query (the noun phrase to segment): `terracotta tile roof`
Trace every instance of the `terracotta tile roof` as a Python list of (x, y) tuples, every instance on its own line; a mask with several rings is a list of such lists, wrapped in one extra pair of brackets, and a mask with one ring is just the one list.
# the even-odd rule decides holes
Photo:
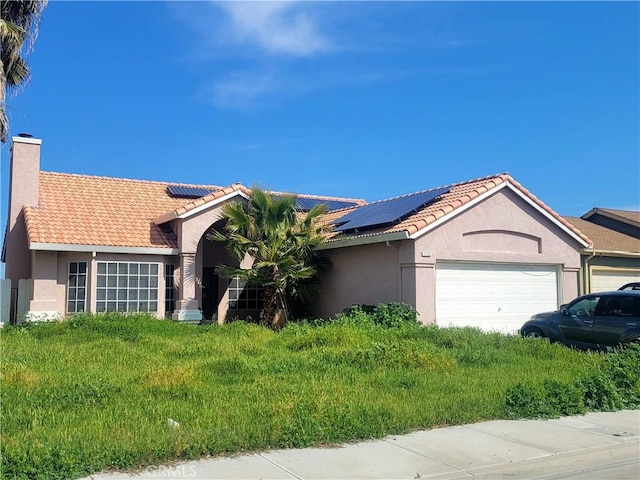
[[(251, 190), (240, 184), (234, 184), (229, 187), (219, 190), (201, 198), (194, 200), (171, 212), (167, 215), (163, 215), (164, 219), (169, 216), (177, 217), (197, 208), (212, 202), (235, 191), (240, 191), (249, 197)], [(292, 195), (300, 198), (304, 198), (331, 201), (337, 201), (354, 202), (362, 205), (366, 203), (364, 200), (329, 196), (303, 194), (287, 193), (271, 191), (269, 193), (277, 196)]]
[[(250, 190), (245, 187), (241, 184), (237, 183), (225, 188), (222, 188), (203, 197), (190, 201), (187, 203), (180, 206), (180, 207), (169, 212), (169, 216), (178, 217), (207, 204), (214, 202), (220, 198), (233, 193), (234, 192), (241, 192), (247, 195), (250, 195)], [(167, 217), (166, 211), (163, 216)]]
[(563, 217), (569, 222), (589, 237), (593, 241), (593, 250), (640, 253), (640, 241), (636, 238), (591, 222), (582, 218), (574, 217)]
[[(155, 223), (159, 218), (175, 217), (182, 215), (216, 200), (225, 195), (238, 191), (248, 195), (251, 191), (239, 183), (225, 188), (212, 185), (193, 185), (58, 173), (40, 172), (39, 203), (37, 207), (26, 205), (23, 210), (30, 242), (43, 243), (124, 247), (144, 247), (177, 248), (177, 240), (171, 229)], [(587, 243), (591, 243), (587, 237), (571, 224), (550, 209), (506, 173), (450, 185), (450, 191), (442, 195), (438, 200), (398, 223), (389, 227), (354, 235), (331, 233), (328, 237), (328, 241), (359, 236), (373, 236), (386, 233), (403, 232), (412, 235), (467, 204), (476, 198), (506, 182), (510, 183), (568, 229)], [(168, 185), (177, 185), (212, 189), (213, 193), (198, 199), (174, 198), (167, 193)], [(358, 207), (352, 207), (326, 213), (321, 220), (328, 225)], [(299, 197), (356, 202), (364, 206), (364, 200), (336, 197), (303, 194)]]
[[(359, 234), (342, 234), (334, 233), (329, 236), (330, 240), (338, 240), (349, 238), (371, 236), (403, 231), (410, 235), (414, 234), (434, 223), (443, 217), (457, 210), (482, 195), (504, 183), (508, 182), (521, 192), (570, 231), (587, 243), (591, 244), (590, 239), (547, 206), (508, 174), (504, 173), (446, 186), (451, 189), (441, 196), (434, 202), (417, 212), (412, 214), (395, 225)], [(330, 216), (326, 216), (325, 221), (332, 222), (354, 209), (348, 209), (341, 212), (332, 212)]]
[[(239, 183), (225, 188), (213, 185), (199, 185), (149, 181), (47, 172), (40, 172), (39, 203), (37, 207), (28, 205), (23, 207), (29, 242), (77, 245), (160, 248), (177, 248), (177, 239), (171, 229), (155, 223), (158, 218), (182, 215), (236, 191), (249, 195), (251, 191)], [(174, 198), (166, 192), (169, 185), (204, 188), (215, 191), (199, 199)], [(301, 194), (300, 197), (365, 203), (364, 200)]]
[[(166, 191), (168, 185), (177, 183), (145, 181), (59, 173), (40, 172), (39, 203), (37, 207), (26, 205), (23, 209), (30, 242), (53, 243), (79, 245), (176, 248), (176, 238), (172, 231), (153, 224), (153, 219), (168, 211), (184, 207), (187, 200), (183, 198), (172, 198)], [(221, 187), (210, 185), (196, 185), (204, 188), (217, 189)]]

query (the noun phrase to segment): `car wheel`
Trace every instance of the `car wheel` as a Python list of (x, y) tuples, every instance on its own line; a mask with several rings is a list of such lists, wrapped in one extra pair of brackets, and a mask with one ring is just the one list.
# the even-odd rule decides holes
[(546, 337), (542, 331), (538, 328), (532, 327), (528, 327), (523, 331), (523, 335), (524, 337), (537, 338), (546, 338)]

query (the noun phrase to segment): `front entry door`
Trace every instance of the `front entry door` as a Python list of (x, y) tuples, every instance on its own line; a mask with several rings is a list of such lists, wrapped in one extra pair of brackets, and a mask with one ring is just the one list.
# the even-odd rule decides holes
[(215, 271), (215, 268), (205, 267), (203, 268), (202, 299), (202, 311), (205, 320), (211, 320), (214, 315), (217, 314), (218, 304), (218, 276)]

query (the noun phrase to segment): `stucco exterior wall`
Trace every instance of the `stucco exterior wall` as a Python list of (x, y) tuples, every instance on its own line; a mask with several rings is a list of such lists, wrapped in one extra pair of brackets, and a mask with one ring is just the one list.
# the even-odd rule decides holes
[(403, 301), (415, 306), (421, 322), (426, 324), (435, 322), (436, 269), (439, 262), (449, 261), (539, 265), (555, 266), (559, 272), (558, 298), (561, 303), (574, 299), (578, 292), (578, 273), (580, 266), (580, 243), (513, 191), (504, 188), (416, 239), (331, 249), (323, 252), (331, 259), (333, 266), (314, 305), (314, 313), (323, 317), (328, 317), (355, 303), (375, 304), (393, 301)]
[(332, 264), (330, 270), (322, 282), (323, 286), (312, 307), (314, 315), (324, 318), (329, 318), (354, 304), (375, 304), (400, 300), (400, 281), (399, 252), (398, 245), (372, 244), (323, 251), (322, 254), (328, 257)]
[(58, 299), (59, 291), (57, 279), (57, 272), (58, 252), (52, 251), (34, 251), (32, 254), (32, 261), (33, 295), (29, 303), (27, 315), (29, 319), (40, 319), (45, 320), (52, 319), (59, 313), (58, 309)]
[(578, 273), (580, 266), (580, 245), (559, 227), (511, 190), (502, 189), (470, 209), (452, 218), (416, 240), (414, 255), (416, 264), (432, 264), (436, 268), (424, 269), (424, 274), (416, 282), (418, 291), (422, 293), (424, 300), (420, 300), (418, 309), (422, 321), (428, 323), (435, 321), (435, 275), (438, 262), (453, 261), (496, 263), (509, 263), (558, 266), (560, 270), (558, 295), (560, 304), (573, 299), (578, 293)]
[(416, 260), (422, 258), (422, 252), (430, 252), (435, 261), (446, 260), (521, 263), (544, 264), (560, 264), (570, 268), (578, 269), (580, 265), (580, 247), (577, 241), (573, 241), (566, 233), (513, 192), (507, 189), (502, 189), (475, 206), (439, 226), (418, 239), (416, 243)]
[(176, 303), (176, 310), (173, 318), (177, 320), (198, 321), (202, 319), (201, 309), (202, 293), (202, 271), (204, 263), (202, 243), (203, 237), (213, 224), (223, 219), (222, 203), (187, 217), (173, 222), (173, 227), (177, 236), (180, 259), (180, 282), (175, 284), (179, 287), (179, 297)]

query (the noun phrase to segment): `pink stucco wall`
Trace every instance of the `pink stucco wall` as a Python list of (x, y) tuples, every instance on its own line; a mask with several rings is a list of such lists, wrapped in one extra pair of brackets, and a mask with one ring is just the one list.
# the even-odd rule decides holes
[(435, 269), (439, 261), (456, 261), (559, 266), (561, 270), (559, 294), (560, 304), (568, 301), (578, 295), (578, 271), (580, 267), (580, 245), (565, 232), (514, 192), (504, 188), (468, 210), (446, 222), (416, 240), (414, 254), (416, 264), (436, 265), (428, 270), (428, 274), (418, 279), (416, 289), (423, 294), (418, 306), (422, 322), (430, 323), (435, 321)]
[(57, 312), (59, 291), (57, 279), (58, 259), (58, 253), (53, 251), (34, 251), (32, 254), (32, 264), (33, 266), (31, 278), (33, 278), (33, 297), (29, 304), (28, 312)]
[(328, 274), (323, 280), (322, 289), (313, 307), (314, 314), (327, 319), (353, 304), (374, 304), (385, 302), (397, 301), (399, 297), (400, 274), (398, 245), (393, 243), (388, 246), (384, 244), (375, 244), (322, 251), (330, 260), (332, 265)]
[(347, 247), (325, 251), (335, 265), (325, 280), (325, 285), (315, 304), (315, 313), (328, 318), (353, 303), (379, 303), (393, 301), (403, 301), (415, 305), (422, 323), (433, 323), (435, 319), (435, 280), (437, 264), (441, 261), (455, 261), (497, 263), (511, 263), (558, 266), (561, 271), (559, 293), (561, 304), (577, 296), (580, 261), (579, 243), (514, 192), (505, 188), (414, 240), (405, 240), (396, 242)]
[(38, 196), (41, 140), (29, 138), (13, 137), (12, 154), (10, 171), (9, 194), (9, 205), (8, 228), (5, 239), (6, 257), (5, 278), (12, 280), (12, 284), (17, 285), (19, 279), (29, 279), (31, 272), (31, 253), (28, 248), (28, 243), (22, 209), (24, 205), (38, 206)]
[(179, 297), (175, 307), (179, 311), (186, 311), (197, 312), (201, 307), (200, 302), (202, 297), (200, 276), (203, 263), (202, 248), (198, 248), (204, 235), (211, 226), (222, 218), (221, 204), (182, 219), (178, 219), (172, 224), (178, 239), (178, 248), (180, 252), (179, 281), (178, 285)]

